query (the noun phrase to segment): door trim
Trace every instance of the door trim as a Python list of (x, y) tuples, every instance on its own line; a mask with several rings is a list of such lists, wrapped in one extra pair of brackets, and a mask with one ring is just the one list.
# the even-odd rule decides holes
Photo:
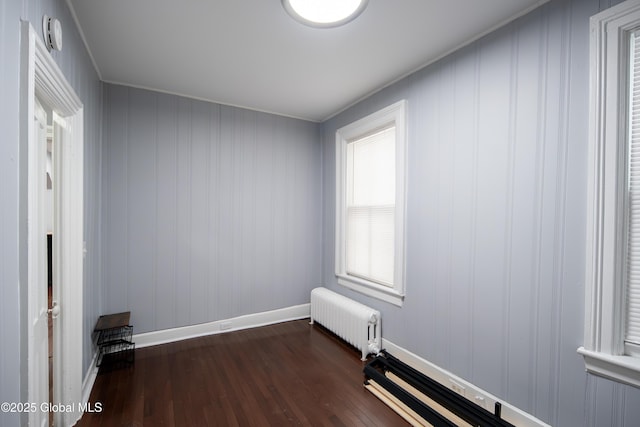
[[(84, 254), (83, 225), (84, 210), (83, 197), (84, 171), (83, 104), (45, 47), (38, 34), (28, 21), (21, 21), (21, 78), (20, 97), (20, 140), (27, 153), (33, 145), (35, 136), (31, 125), (36, 97), (65, 119), (69, 133), (68, 141), (60, 150), (59, 154), (61, 175), (59, 181), (61, 196), (54, 209), (54, 226), (58, 226), (59, 246), (58, 266), (54, 259), (54, 266), (59, 272), (60, 284), (59, 303), (61, 310), (59, 318), (60, 346), (61, 350), (59, 368), (63, 374), (58, 376), (60, 394), (55, 400), (63, 405), (73, 405), (74, 411), (60, 414), (62, 425), (73, 425), (82, 415), (79, 410), (82, 395), (83, 361), (83, 265)], [(32, 384), (32, 376), (36, 374), (28, 361), (25, 384)], [(30, 361), (33, 344), (27, 339), (27, 356)], [(28, 224), (26, 245), (31, 245), (30, 229)], [(37, 283), (27, 277), (28, 290)], [(32, 207), (27, 206), (27, 217), (33, 216)], [(32, 174), (33, 165), (27, 164), (27, 173)], [(31, 324), (27, 321), (28, 338), (31, 334)], [(26, 395), (31, 397), (31, 391), (27, 389)], [(34, 260), (27, 259), (27, 265)]]

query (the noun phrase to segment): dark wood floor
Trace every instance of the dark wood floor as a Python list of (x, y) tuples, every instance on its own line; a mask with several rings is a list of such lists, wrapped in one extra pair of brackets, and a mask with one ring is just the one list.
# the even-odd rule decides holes
[(90, 399), (92, 403), (100, 402), (104, 410), (100, 413), (85, 413), (78, 426), (268, 426), (295, 425), (336, 426), (407, 426), (406, 422), (364, 388), (362, 370), (364, 366), (357, 351), (317, 325), (309, 326), (307, 319), (258, 328), (210, 336), (136, 350), (136, 359), (133, 367), (99, 372)]

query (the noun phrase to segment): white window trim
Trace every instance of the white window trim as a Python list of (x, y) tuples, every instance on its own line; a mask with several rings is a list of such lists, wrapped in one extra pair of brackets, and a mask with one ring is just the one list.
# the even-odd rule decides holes
[[(406, 117), (407, 103), (405, 99), (339, 129), (336, 133), (336, 223), (335, 272), (339, 284), (355, 291), (402, 307), (405, 294), (405, 237), (406, 187), (407, 134)], [(345, 259), (346, 237), (345, 229), (346, 219), (345, 183), (346, 177), (346, 157), (347, 142), (387, 126), (395, 122), (396, 136), (396, 179), (395, 232), (394, 286), (392, 288), (346, 274)]]
[(628, 34), (640, 25), (640, 0), (625, 1), (592, 17), (590, 25), (590, 110), (586, 253), (585, 290), (585, 327), (584, 346), (577, 350), (583, 357), (588, 372), (640, 388), (640, 359), (624, 354), (625, 294), (623, 263), (624, 251), (625, 197), (624, 192), (627, 134), (627, 87), (628, 65), (622, 58), (629, 53)]

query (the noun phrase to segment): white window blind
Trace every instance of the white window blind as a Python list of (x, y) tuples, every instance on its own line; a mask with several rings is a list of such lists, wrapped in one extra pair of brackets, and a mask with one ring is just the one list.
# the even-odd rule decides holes
[(640, 38), (640, 31), (631, 33), (630, 42), (629, 115), (628, 181), (628, 210), (626, 279), (627, 283), (627, 312), (625, 342), (625, 353), (630, 354), (638, 354), (640, 349)]
[(347, 144), (346, 197), (346, 274), (362, 278), (387, 286), (393, 286), (394, 277), (395, 223), (395, 190), (396, 186), (395, 153), (395, 125), (351, 142)]

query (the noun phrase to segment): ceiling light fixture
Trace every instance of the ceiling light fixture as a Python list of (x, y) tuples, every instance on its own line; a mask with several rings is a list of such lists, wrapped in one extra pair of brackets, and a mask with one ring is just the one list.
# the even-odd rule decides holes
[(323, 28), (335, 27), (346, 24), (354, 19), (361, 14), (367, 5), (368, 0), (282, 0), (283, 7), (293, 18), (302, 23), (309, 26)]

